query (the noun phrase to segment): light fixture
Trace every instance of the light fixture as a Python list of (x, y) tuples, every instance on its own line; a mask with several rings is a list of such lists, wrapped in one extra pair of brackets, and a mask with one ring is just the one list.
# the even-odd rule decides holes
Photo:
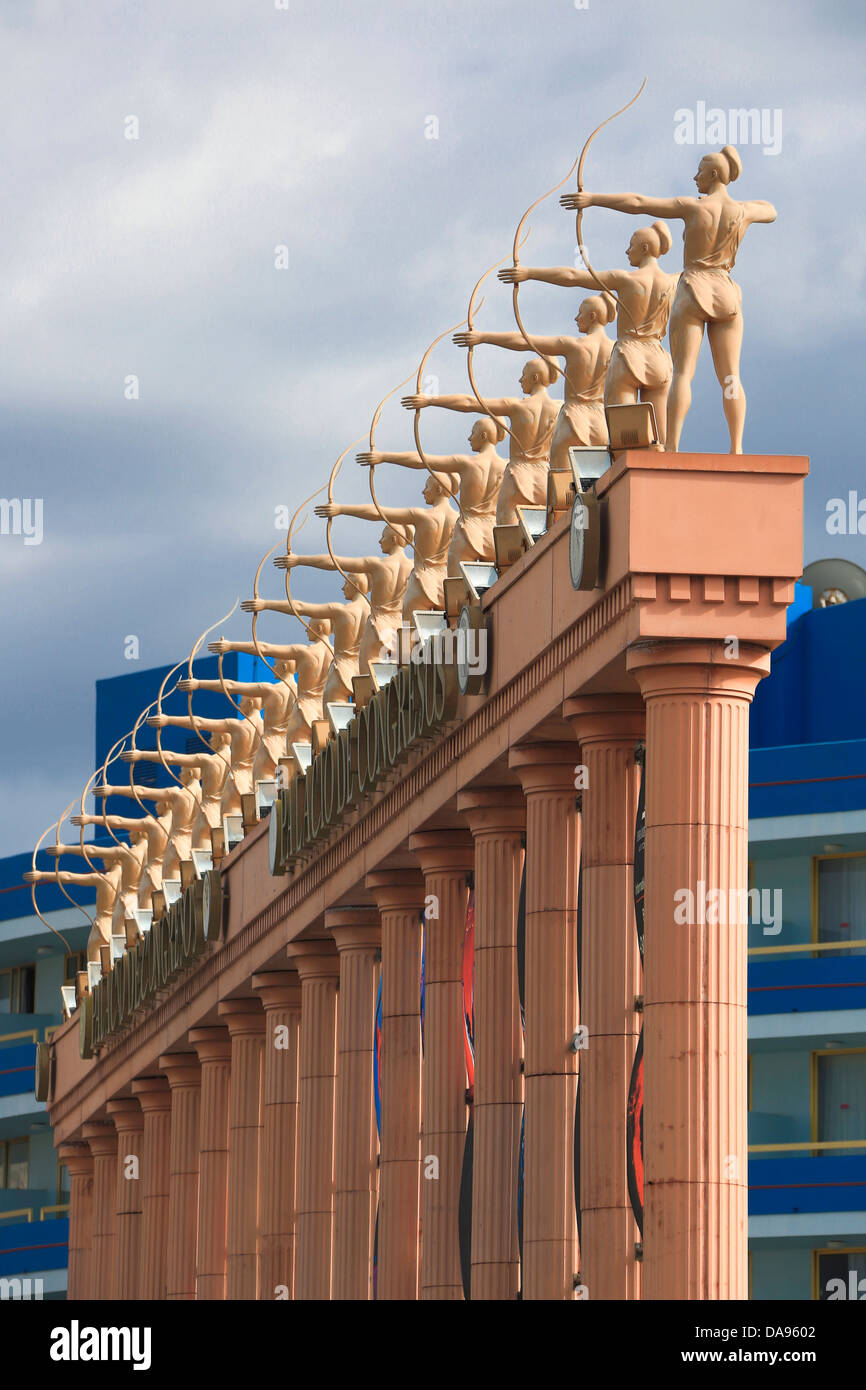
[(844, 1046), (842, 1040), (834, 1039), (828, 1039), (825, 1043), (826, 1047), (831, 1049), (840, 1048)]
[(54, 953), (54, 949), (48, 945), (39, 945), (36, 949), (37, 956), (47, 956)]
[(824, 845), (824, 851), (827, 853), (836, 853), (845, 851), (843, 844), (829, 843)]

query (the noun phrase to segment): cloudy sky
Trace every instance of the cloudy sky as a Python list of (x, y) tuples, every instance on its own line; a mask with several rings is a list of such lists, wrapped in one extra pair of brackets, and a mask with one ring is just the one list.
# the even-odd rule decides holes
[[(836, 553), (866, 566), (866, 537), (827, 536), (826, 501), (865, 484), (862, 457), (864, 225), (864, 17), (860, 0), (732, 0), (722, 8), (705, 0), (459, 0), (3, 0), (0, 9), (4, 214), (0, 227), (0, 454), (5, 498), (43, 499), (43, 543), (0, 535), (5, 692), (0, 771), (0, 854), (24, 850), (79, 789), (92, 768), (94, 680), (130, 671), (124, 639), (138, 637), (141, 668), (179, 659), (202, 629), (250, 589), (257, 560), (277, 539), (275, 508), (294, 506), (326, 476), (337, 453), (366, 430), (378, 399), (415, 369), (428, 342), (463, 315), (477, 275), (509, 250), (517, 221), (530, 202), (565, 173), (591, 129), (650, 78), (639, 104), (598, 136), (586, 160), (586, 188), (687, 194), (703, 146), (677, 143), (675, 111), (753, 107), (766, 112), (769, 141), (740, 145), (744, 168), (735, 196), (771, 199), (779, 221), (749, 230), (736, 271), (744, 293), (748, 452), (810, 454), (805, 561)], [(574, 219), (552, 197), (534, 214), (524, 264), (573, 263)], [(728, 442), (709, 360), (702, 361), (682, 447), (724, 452)], [(595, 266), (621, 265), (634, 220), (590, 209), (583, 234)], [(577, 296), (531, 284), (520, 299), (530, 331), (568, 332)], [(476, 352), (479, 386), (489, 394), (514, 391), (522, 359), (484, 348)], [(431, 410), (421, 420), (431, 453), (462, 445), (470, 420)], [(441, 391), (465, 391), (465, 355), (445, 341), (429, 364)], [(393, 400), (381, 417), (378, 445), (411, 448), (411, 419)], [(477, 326), (512, 328), (510, 293), (493, 282)], [(379, 532), (362, 523), (335, 522), (335, 547), (366, 554)], [(383, 467), (376, 478), (382, 498), (413, 497), (419, 479)], [(349, 457), (337, 485), (338, 500), (367, 500), (366, 477)], [(296, 577), (297, 594), (324, 598), (330, 581), (312, 572)], [(323, 524), (310, 519), (298, 548), (323, 549)], [(289, 619), (261, 623), (263, 637), (292, 640)], [(264, 588), (278, 597), (282, 580), (270, 570)]]

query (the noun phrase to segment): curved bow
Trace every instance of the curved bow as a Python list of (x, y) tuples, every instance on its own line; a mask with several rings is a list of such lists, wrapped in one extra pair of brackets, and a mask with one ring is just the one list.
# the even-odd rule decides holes
[[(102, 765), (91, 776), (85, 784), (80, 797), (79, 806), (79, 845), (81, 853), (93, 872), (100, 872), (93, 864), (89, 856), (84, 840), (84, 829), (85, 803), (87, 796), (99, 777), (101, 784), (106, 784), (108, 764), (115, 759), (116, 750), (121, 750), (128, 736), (128, 732), (115, 742), (110, 749)], [(114, 832), (113, 828), (108, 824), (105, 805), (103, 803), (102, 820), (105, 828), (117, 845), (121, 848), (127, 848)]]
[[(311, 645), (317, 642), (323, 642), (330, 647), (325, 636), (321, 637), (311, 633), (309, 623), (297, 610), (290, 589), (290, 581), (291, 569), (286, 566), (285, 577), (285, 586), (286, 596), (292, 614), (305, 630), (309, 641)], [(290, 557), (292, 553), (292, 538), (297, 520), (304, 508), (322, 491), (326, 488), (327, 484), (322, 484), (301, 502), (293, 515), (288, 529), (286, 543), (286, 556)], [(301, 524), (305, 524), (306, 517)]]
[[(467, 371), (471, 389), (483, 412), (499, 427), (505, 429), (519, 449), (522, 454), (522, 446), (519, 440), (505, 420), (491, 412), (479, 393), (475, 379), (473, 365), (474, 348), (470, 345), (467, 349)], [(491, 273), (507, 259), (507, 255), (502, 257), (489, 267), (478, 280), (471, 294), (466, 317), (467, 330), (472, 333), (474, 326), (474, 315), (483, 303), (483, 299), (476, 305), (476, 297), (481, 286)], [(524, 236), (524, 242), (529, 233), (528, 229)]]
[[(340, 454), (332, 468), (327, 485), (327, 495), (329, 504), (333, 502), (334, 483), (346, 456), (349, 452), (362, 442), (364, 435), (355, 440)], [(329, 555), (335, 568), (350, 585), (360, 594), (361, 590), (355, 581), (338, 563), (332, 547), (331, 532), (333, 517), (329, 516), (326, 523), (326, 543)], [(372, 607), (369, 596), (362, 594), (369, 607)]]
[[(447, 329), (433, 340), (422, 357), (416, 376), (416, 395), (421, 396), (421, 385), (424, 369), (431, 354), (438, 344), (447, 336), (456, 331), (466, 320), (462, 318), (458, 323)], [(416, 449), (421, 460), (431, 477), (441, 486), (443, 481), (430, 466), (421, 443), (420, 434), (420, 423), (421, 407), (415, 407), (413, 424)], [(459, 485), (457, 491), (448, 493), (457, 504), (462, 519), (465, 515), (460, 498), (460, 490)]]
[[(518, 223), (515, 233), (512, 252), (514, 270), (519, 268), (519, 252), (528, 235), (528, 229), (521, 239), (521, 234), (529, 216), (540, 204), (557, 191), (568, 181), (578, 165), (581, 155), (575, 159), (567, 174), (553, 186), (537, 198), (527, 209)], [(569, 385), (571, 384), (566, 371), (555, 360), (539, 350), (530, 337), (524, 325), (519, 307), (519, 282), (515, 280), (512, 294), (513, 314), (519, 331), (530, 350), (545, 361), (558, 374), (562, 374)]]
[[(56, 822), (50, 824), (40, 836), (33, 850), (31, 860), (31, 871), (37, 874), (36, 860), (38, 852), (44, 840), (52, 828), (57, 828), (57, 842), (59, 845), (59, 827), (65, 819), (75, 802), (74, 797), (65, 810)], [(36, 880), (31, 880), (31, 896), (34, 913), (49, 930), (62, 941), (66, 949), (67, 954), (72, 954), (72, 948), (66, 939), (43, 915), (38, 906), (36, 891)], [(58, 877), (56, 880), (63, 894), (72, 905), (85, 916), (93, 928), (94, 920), (82, 905), (73, 898)], [(55, 866), (55, 871), (59, 871), (59, 861)]]
[[(167, 763), (161, 741), (161, 727), (157, 727), (156, 736), (157, 750), (160, 762), (167, 774), (179, 786), (183, 788), (183, 784)], [(162, 702), (166, 685), (171, 676), (183, 666), (183, 659), (167, 673), (160, 686), (155, 702), (158, 716), (162, 715)], [(138, 804), (145, 810), (133, 787), (133, 793)], [(143, 716), (140, 717), (136, 727), (139, 727)], [(171, 693), (177, 688), (177, 681)], [(132, 780), (132, 770), (130, 774)]]
[[(155, 699), (141, 711), (133, 727), (130, 737), (130, 753), (137, 753), (137, 733), (158, 700)], [(134, 776), (135, 760), (130, 757), (129, 764), (129, 779), (130, 789), (133, 798), (144, 815), (151, 814), (140, 798), (136, 789)], [(168, 678), (183, 665), (182, 661), (173, 666), (168, 674)]]
[[(370, 453), (375, 452), (375, 432), (379, 422), (383, 408), (389, 399), (412, 379), (414, 373), (410, 372), (406, 378), (389, 390), (379, 403), (374, 412), (369, 429), (369, 442), (368, 446)], [(368, 470), (368, 484), (372, 501), (383, 523), (387, 528), (391, 525), (381, 508), (375, 491), (374, 478), (375, 465), (371, 463)], [(413, 554), (416, 548), (412, 544)]]
[[(201, 647), (209, 633), (226, 622), (233, 615), (240, 601), (237, 597), (230, 610), (222, 617), (207, 627), (196, 641), (190, 651), (187, 666), (187, 678), (190, 683), (193, 678), (193, 663)], [(194, 721), (192, 709), (192, 686), (187, 684), (188, 712), (192, 730), (207, 750), (211, 756), (215, 751)], [(254, 721), (242, 711), (225, 687), (222, 671), (223, 654), (220, 652), (218, 659), (218, 675), (224, 695), (243, 718), (250, 722), (255, 732), (259, 733)], [(225, 755), (224, 750), (220, 748), (219, 755), (230, 769), (231, 759)], [(157, 739), (159, 744), (160, 729), (158, 730)]]
[[(586, 154), (596, 135), (608, 124), (628, 110), (640, 97), (646, 85), (647, 79), (645, 77), (637, 92), (627, 103), (599, 124), (592, 132), (585, 142), (578, 161), (577, 170), (577, 192), (583, 192), (583, 170)], [(605, 289), (591, 264), (582, 241), (582, 227), (583, 209), (578, 209), (575, 224), (577, 248), (587, 271), (602, 291), (610, 295), (631, 320), (635, 328), (633, 317), (618, 295), (614, 291)]]

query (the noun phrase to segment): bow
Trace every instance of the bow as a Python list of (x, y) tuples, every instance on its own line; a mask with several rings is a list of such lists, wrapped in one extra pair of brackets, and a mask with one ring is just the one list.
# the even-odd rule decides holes
[[(72, 954), (72, 948), (66, 939), (43, 915), (39, 909), (36, 894), (36, 880), (32, 879), (30, 884), (32, 904), (35, 914), (48, 929), (63, 942), (67, 954)], [(39, 838), (33, 850), (31, 861), (31, 870), (33, 874), (37, 874), (36, 858), (43, 841), (53, 827), (57, 826), (59, 844), (59, 827), (74, 804), (74, 797), (58, 821), (49, 825)], [(93, 928), (94, 920), (81, 905), (74, 900), (58, 877), (56, 881), (61, 890), (71, 905), (83, 913)], [(55, 872), (59, 871), (59, 862), (55, 867)]]
[[(286, 569), (285, 586), (286, 596), (292, 614), (305, 630), (310, 643), (323, 642), (330, 647), (325, 637), (321, 637), (311, 634), (309, 622), (297, 611), (290, 589), (290, 578), (291, 570), (287, 565)], [(325, 488), (327, 484), (322, 484), (301, 502), (293, 515), (287, 532), (286, 549), (287, 559), (292, 553), (291, 545), (295, 525), (303, 509)]]
[[(183, 787), (183, 783), (167, 764), (161, 742), (161, 728), (157, 726), (156, 740), (157, 750), (161, 764), (168, 775), (178, 786)], [(162, 701), (166, 685), (172, 674), (183, 666), (183, 661), (180, 661), (167, 673), (161, 684), (156, 698), (157, 714), (162, 715)], [(145, 809), (133, 788), (133, 793), (141, 808)], [(137, 723), (138, 728), (146, 712), (145, 710)], [(176, 681), (171, 693), (176, 690), (178, 682)], [(132, 785), (132, 766), (131, 764), (130, 779)]]
[[(369, 443), (368, 448), (371, 453), (375, 451), (375, 432), (379, 422), (383, 408), (389, 399), (412, 379), (413, 373), (410, 372), (408, 376), (389, 391), (385, 395), (379, 403), (373, 415), (369, 431)], [(391, 525), (383, 513), (376, 494), (374, 483), (374, 477), (375, 465), (371, 463), (368, 471), (369, 475), (368, 482), (371, 498), (380, 517), (386, 527)], [(415, 553), (414, 544), (412, 548)]]
[[(191, 683), (193, 676), (193, 663), (208, 634), (228, 621), (238, 607), (239, 599), (236, 599), (228, 613), (206, 628), (195, 642), (189, 653), (188, 661), (187, 680)], [(212, 747), (194, 721), (192, 709), (192, 686), (187, 684), (188, 712), (192, 730), (210, 754), (214, 752)], [(241, 709), (226, 689), (222, 672), (223, 653), (220, 653), (218, 659), (218, 675), (224, 695), (243, 718), (250, 722), (257, 735), (258, 731), (254, 722)], [(219, 755), (230, 769), (230, 757), (226, 758), (224, 751), (220, 748)], [(160, 745), (160, 730), (157, 730), (157, 741)], [(162, 758), (161, 744), (160, 753)]]
[[(467, 349), (467, 371), (472, 391), (483, 412), (497, 427), (504, 428), (517, 446), (518, 451), (522, 453), (522, 446), (509, 425), (502, 419), (491, 412), (480, 395), (476, 385), (473, 367), (473, 358), (474, 348), (470, 345)], [(504, 256), (488, 268), (478, 280), (472, 292), (466, 316), (467, 330), (472, 333), (474, 325), (474, 315), (483, 303), (483, 299), (476, 305), (475, 301), (479, 290), (486, 279), (508, 256)], [(528, 235), (528, 230), (523, 239)]]
[[(637, 101), (646, 86), (647, 78), (644, 79), (640, 87), (633, 97), (622, 107), (599, 124), (586, 140), (580, 155), (577, 168), (577, 191), (583, 193), (583, 166), (588, 149), (595, 137), (604, 127), (626, 111)], [(633, 317), (616, 293), (609, 290), (605, 290), (590, 262), (583, 244), (581, 231), (582, 227), (583, 209), (578, 209), (576, 216), (576, 238), (578, 251), (587, 271), (602, 291), (610, 295), (631, 320), (636, 329)]]
[[(424, 354), (419, 365), (416, 377), (416, 395), (421, 396), (421, 385), (424, 369), (432, 352), (442, 339), (454, 332), (466, 320), (462, 320), (446, 330), (433, 340)], [(442, 481), (430, 466), (422, 446), (420, 436), (420, 421), (421, 407), (416, 407), (414, 413), (414, 435), (417, 451), (422, 462), (430, 475), (441, 487)], [(449, 493), (450, 497), (457, 502), (461, 518), (465, 515), (463, 510), (458, 488), (456, 492)]]
[[(130, 736), (130, 753), (137, 752), (137, 732), (157, 702), (155, 699), (142, 710), (136, 721)], [(135, 801), (144, 815), (152, 814), (140, 799), (135, 786), (134, 775), (135, 759), (129, 758), (129, 778), (130, 790)], [(168, 673), (168, 678), (184, 664), (180, 661)]]
[[(562, 179), (540, 196), (529, 206), (517, 225), (514, 238), (512, 255), (514, 270), (519, 268), (519, 252), (529, 233), (520, 238), (527, 219), (534, 210), (568, 181), (578, 164), (580, 157), (578, 155), (568, 172)], [(529, 349), (544, 360), (557, 374), (562, 373), (567, 383), (571, 385), (567, 372), (560, 368), (557, 362), (540, 351), (533, 342), (526, 330), (519, 309), (519, 282), (515, 280), (512, 298), (514, 318), (520, 332)]]
[[(93, 872), (101, 872), (94, 867), (87, 851), (84, 840), (85, 799), (99, 776), (101, 783), (106, 784), (108, 764), (115, 758), (116, 750), (121, 749), (128, 735), (124, 734), (110, 749), (103, 763), (87, 781), (82, 791), (79, 803), (79, 844), (81, 853)], [(105, 807), (103, 804), (102, 822), (112, 838), (120, 848), (126, 848), (114, 832), (112, 827), (108, 824)]]
[[(363, 441), (363, 434), (351, 444), (340, 454), (332, 468), (329, 478), (327, 488), (328, 503), (332, 504), (334, 485), (337, 475), (347, 454)], [(337, 561), (332, 547), (331, 532), (333, 517), (329, 516), (326, 523), (326, 543), (329, 555), (335, 568), (350, 585), (360, 594), (361, 590), (354, 579), (344, 571)], [(368, 608), (372, 606), (367, 595), (362, 595), (368, 604)]]

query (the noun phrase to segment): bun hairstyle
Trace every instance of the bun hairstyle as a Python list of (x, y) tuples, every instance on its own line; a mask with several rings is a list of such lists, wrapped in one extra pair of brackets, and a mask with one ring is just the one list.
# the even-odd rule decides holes
[(496, 419), (485, 415), (479, 417), (476, 422), (484, 427), (487, 436), (490, 441), (494, 443), (500, 443), (504, 440), (506, 433), (506, 428)]
[(736, 149), (730, 145), (726, 145), (719, 153), (708, 156), (717, 172), (719, 180), (725, 185), (737, 179), (742, 171), (742, 162)]
[(652, 226), (643, 228), (636, 234), (646, 240), (648, 253), (656, 258), (667, 253), (672, 245), (672, 237), (667, 224), (662, 221), (656, 221)]
[[(541, 357), (537, 357), (530, 360), (529, 365), (535, 368), (540, 383), (545, 386), (549, 386), (556, 382), (560, 374), (559, 370), (555, 363)], [(500, 438), (504, 438), (504, 431)]]
[(441, 482), (453, 499), (456, 500), (459, 494), (461, 485), (461, 477), (459, 473), (446, 473), (441, 475)]
[(396, 538), (398, 544), (404, 547), (412, 542), (414, 534), (414, 527), (411, 526), (399, 525), (392, 523), (388, 523), (388, 528)]
[(583, 305), (589, 306), (595, 314), (598, 321), (604, 325), (610, 324), (616, 316), (617, 310), (616, 301), (608, 292), (604, 291), (597, 295), (591, 296), (583, 301)]
[(370, 579), (367, 573), (359, 571), (348, 573), (348, 579), (357, 589), (359, 593), (365, 595), (369, 592), (370, 586)]

